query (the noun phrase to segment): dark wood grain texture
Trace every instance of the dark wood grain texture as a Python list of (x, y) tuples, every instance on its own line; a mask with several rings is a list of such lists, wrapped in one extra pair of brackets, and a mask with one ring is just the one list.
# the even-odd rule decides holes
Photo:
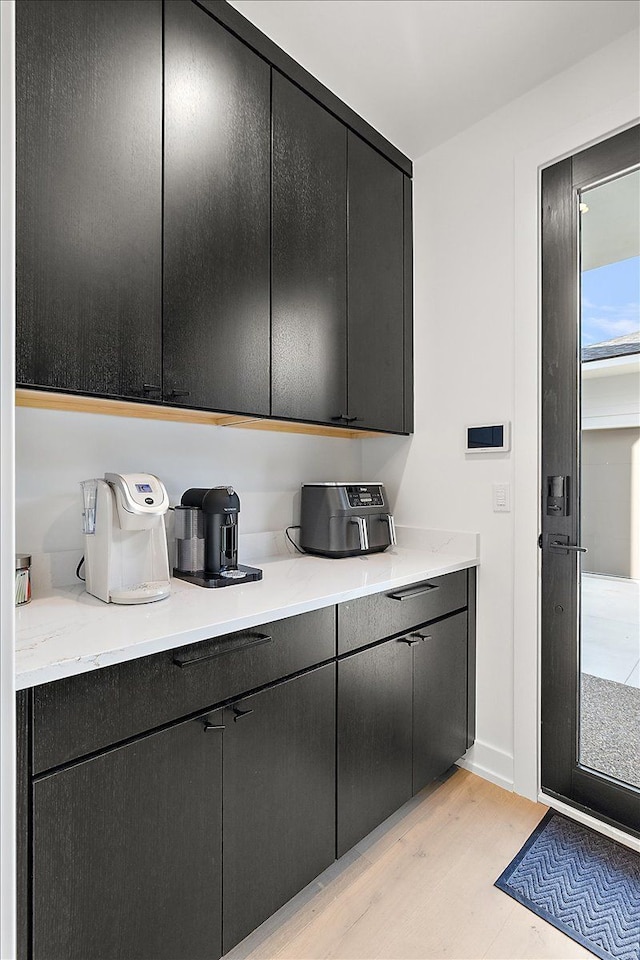
[(467, 606), (467, 572), (463, 570), (397, 589), (360, 598), (340, 604), (338, 608), (338, 653), (343, 654), (385, 638), (402, 633), (414, 627), (463, 608)]
[(208, 11), (288, 78), (308, 93), (319, 103), (409, 176), (412, 176), (412, 162), (392, 144), (317, 79), (302, 67), (232, 6), (224, 0), (198, 0), (199, 6)]
[[(567, 535), (575, 544), (577, 500), (572, 500), (569, 517), (546, 517), (546, 478), (551, 475), (569, 476), (573, 495), (577, 490), (578, 365), (577, 360), (577, 248), (572, 239), (577, 236), (576, 212), (577, 201), (572, 188), (572, 162), (569, 158), (542, 172), (542, 420), (543, 424), (542, 447), (541, 508), (543, 537), (548, 541), (554, 535)], [(542, 557), (542, 633), (545, 638), (542, 648), (541, 675), (541, 784), (568, 797), (570, 793), (575, 736), (575, 704), (577, 695), (575, 657), (575, 625), (577, 621), (577, 558), (544, 549)], [(571, 644), (562, 641), (568, 632), (574, 635)], [(565, 419), (569, 428), (560, 429)]]
[(572, 181), (575, 189), (583, 188), (600, 180), (638, 165), (640, 154), (640, 125), (637, 124), (627, 130), (577, 154), (572, 159)]
[(337, 857), (341, 856), (411, 797), (412, 791), (412, 647), (399, 640), (392, 640), (343, 659), (338, 664), (337, 777)]
[(404, 193), (403, 174), (355, 134), (349, 133), (348, 150), (348, 415), (358, 417), (357, 426), (401, 433), (404, 428)]
[(221, 955), (221, 895), (222, 731), (205, 732), (203, 723), (195, 719), (39, 780), (34, 784), (34, 960), (214, 960)]
[(272, 203), (272, 415), (292, 419), (328, 422), (346, 410), (346, 128), (313, 100), (274, 70), (273, 74)]
[(464, 754), (467, 748), (467, 618), (464, 612), (424, 628), (421, 633), (429, 638), (414, 645), (413, 704), (413, 793), (417, 792), (446, 770)]
[[(223, 905), (224, 953), (231, 948), (327, 867), (335, 856), (335, 664), (330, 664), (246, 699), (225, 710), (224, 801), (224, 880)], [(238, 718), (237, 711), (254, 711)]]
[(414, 311), (413, 288), (413, 188), (412, 180), (405, 175), (404, 180), (404, 244), (403, 248), (404, 264), (404, 415), (404, 432), (410, 435), (414, 430)]
[(468, 597), (467, 624), (468, 637), (467, 658), (467, 749), (475, 742), (476, 732), (476, 687), (477, 629), (477, 567), (471, 567), (467, 572)]
[[(107, 667), (34, 688), (34, 771), (38, 773), (211, 706), (334, 657), (336, 652), (334, 607), (329, 607), (262, 626), (258, 629), (220, 637), (174, 651), (181, 657), (213, 657), (182, 669), (174, 664), (174, 652), (170, 651)], [(273, 640), (237, 649), (238, 637), (250, 640), (258, 634), (269, 635)]]
[(269, 330), (270, 240), (270, 67), (197, 5), (179, 0), (167, 0), (165, 7), (164, 331), (165, 399), (193, 407), (267, 415), (270, 407)]
[(92, 394), (139, 398), (145, 396), (144, 384), (161, 384), (161, 176), (162, 150), (162, 0), (135, 3), (128, 0), (60, 0), (54, 3), (41, 0), (20, 0), (16, 6), (17, 187), (16, 248), (17, 383)]
[(16, 927), (17, 960), (29, 960), (31, 940), (31, 884), (32, 880), (31, 863), (31, 694), (30, 689), (17, 692), (16, 699), (16, 864), (17, 869), (16, 884), (16, 902), (17, 906)]

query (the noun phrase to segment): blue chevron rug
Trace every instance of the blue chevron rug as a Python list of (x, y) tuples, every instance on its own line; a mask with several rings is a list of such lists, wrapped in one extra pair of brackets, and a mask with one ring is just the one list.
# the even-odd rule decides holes
[(518, 854), (494, 884), (603, 960), (640, 960), (640, 855), (629, 849), (551, 810), (545, 816)]

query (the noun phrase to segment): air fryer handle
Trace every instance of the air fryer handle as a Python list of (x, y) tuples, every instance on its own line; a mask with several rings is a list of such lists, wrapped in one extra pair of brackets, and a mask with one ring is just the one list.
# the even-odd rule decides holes
[(348, 522), (358, 525), (359, 543), (360, 550), (364, 552), (369, 550), (369, 540), (366, 519), (362, 517), (355, 517)]
[(386, 521), (388, 525), (389, 539), (390, 545), (397, 545), (396, 531), (394, 519), (393, 515), (387, 513), (386, 517), (382, 517), (381, 520)]

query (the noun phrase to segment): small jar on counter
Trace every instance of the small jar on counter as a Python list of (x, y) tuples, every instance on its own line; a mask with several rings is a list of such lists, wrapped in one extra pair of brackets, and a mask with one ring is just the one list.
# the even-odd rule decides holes
[(31, 555), (23, 554), (16, 554), (15, 594), (15, 601), (16, 607), (31, 602)]

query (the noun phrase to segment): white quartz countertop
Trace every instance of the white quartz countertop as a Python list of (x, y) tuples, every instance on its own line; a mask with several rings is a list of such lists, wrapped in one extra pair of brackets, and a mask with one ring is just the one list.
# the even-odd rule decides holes
[(263, 569), (262, 581), (216, 589), (207, 589), (173, 578), (171, 597), (153, 603), (130, 606), (105, 603), (87, 594), (81, 584), (51, 590), (50, 594), (16, 610), (16, 689), (22, 689), (243, 629), (474, 566), (478, 561), (474, 537), (462, 537), (460, 553), (442, 552), (455, 544), (443, 547), (431, 540), (435, 550), (416, 545), (395, 547), (382, 553), (343, 559), (330, 559), (308, 556), (279, 556), (256, 563)]

